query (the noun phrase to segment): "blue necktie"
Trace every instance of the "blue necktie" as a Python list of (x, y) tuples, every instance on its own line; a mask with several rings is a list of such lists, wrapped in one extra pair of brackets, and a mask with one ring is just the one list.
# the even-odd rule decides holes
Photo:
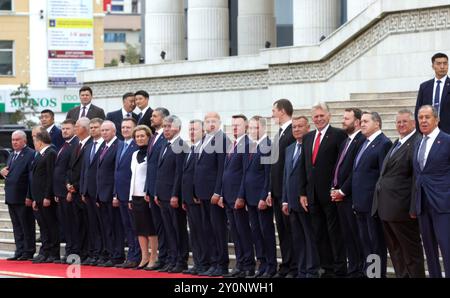
[(93, 145), (91, 149), (90, 156), (90, 163), (92, 163), (93, 159), (94, 159), (96, 147), (97, 141), (94, 141)]
[(439, 116), (440, 102), (440, 85), (441, 81), (439, 80), (437, 80), (437, 84), (435, 93), (433, 105), (438, 113)]
[(402, 144), (398, 139), (396, 143), (396, 144), (392, 151), (391, 152), (390, 157), (392, 157), (395, 153), (401, 146)]
[(124, 144), (124, 146), (121, 153), (119, 161), (120, 161), (127, 150), (129, 145), (126, 141)]
[(418, 160), (421, 171), (425, 166), (425, 157), (426, 145), (429, 138), (429, 136), (424, 136), (420, 147), (419, 149), (418, 156)]
[(297, 143), (296, 146), (296, 152), (294, 154), (292, 167), (294, 167), (296, 164), (301, 152), (301, 144)]
[(138, 115), (138, 121), (140, 121), (143, 115), (141, 111)]
[(354, 168), (356, 168), (358, 164), (360, 159), (362, 156), (364, 152), (367, 148), (369, 144), (369, 139), (366, 139), (366, 140), (358, 154), (354, 165)]

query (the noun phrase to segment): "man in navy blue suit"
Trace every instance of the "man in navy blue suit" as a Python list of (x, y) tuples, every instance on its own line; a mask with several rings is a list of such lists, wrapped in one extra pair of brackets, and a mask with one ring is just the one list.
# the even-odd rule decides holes
[(245, 201), (249, 216), (252, 239), (254, 243), (256, 256), (260, 264), (254, 277), (260, 277), (269, 278), (275, 275), (277, 269), (275, 227), (273, 220), (273, 207), (267, 205), (266, 200), (270, 182), (270, 162), (271, 142), (266, 133), (266, 119), (260, 116), (254, 116), (249, 121), (248, 133), (252, 141), (249, 154), (244, 171), (244, 186), (240, 195)]
[(255, 259), (248, 213), (245, 207), (245, 199), (238, 195), (243, 194), (244, 181), (243, 179), (245, 166), (249, 155), (249, 146), (250, 142), (246, 133), (248, 126), (248, 122), (246, 116), (242, 115), (234, 115), (232, 118), (232, 125), (234, 141), (228, 148), (225, 160), (222, 182), (222, 197), (220, 200), (219, 205), (225, 208), (236, 253), (236, 266), (230, 274), (233, 277), (249, 277), (255, 275)]
[(227, 227), (227, 221), (225, 211), (218, 204), (221, 196), (223, 171), (226, 155), (227, 137), (220, 128), (221, 123), (219, 114), (215, 112), (208, 112), (205, 116), (204, 122), (206, 133), (197, 154), (194, 176), (194, 196), (200, 200), (202, 211), (203, 238), (208, 242), (209, 252), (209, 269), (198, 274), (202, 276), (222, 276), (228, 273), (229, 259), (228, 250)]
[(126, 118), (122, 121), (121, 128), (121, 134), (124, 138), (122, 145), (118, 148), (117, 152), (115, 170), (114, 194), (113, 203), (115, 205), (119, 204), (123, 228), (128, 244), (128, 254), (125, 262), (116, 266), (119, 268), (134, 268), (138, 266), (141, 258), (141, 254), (138, 240), (133, 227), (133, 219), (131, 210), (129, 210), (128, 206), (131, 178), (131, 161), (133, 153), (139, 149), (132, 137), (134, 128), (136, 127), (136, 121), (132, 118)]
[(300, 203), (300, 172), (301, 168), (299, 164), (301, 160), (303, 136), (309, 132), (310, 128), (307, 117), (302, 116), (292, 118), (292, 134), (297, 141), (286, 148), (286, 153), (283, 182), (284, 182), (283, 193), (283, 203), (282, 210), (285, 215), (288, 216), (291, 224), (291, 229), (293, 244), (293, 258), (297, 258), (298, 262), (298, 278), (318, 278), (320, 265), (315, 238), (313, 231), (310, 214), (303, 209)]
[(421, 84), (419, 90), (415, 109), (416, 123), (416, 127), (419, 128), (418, 117), (418, 111), (422, 105), (432, 105), (438, 111), (439, 119), (439, 128), (446, 133), (450, 133), (450, 79), (448, 76), (448, 56), (443, 53), (436, 53), (432, 58), (432, 67), (435, 73), (435, 78), (432, 79)]
[(72, 235), (71, 230), (73, 222), (73, 208), (72, 203), (67, 201), (66, 199), (68, 192), (66, 185), (66, 182), (68, 177), (69, 165), (72, 152), (77, 146), (79, 144), (79, 140), (74, 134), (75, 121), (71, 119), (67, 119), (62, 124), (62, 133), (65, 143), (57, 153), (53, 178), (53, 185), (55, 197), (55, 201), (57, 202), (58, 210), (58, 222), (61, 228), (64, 233), (64, 237), (66, 241), (65, 251), (65, 255), (60, 261), (64, 263), (69, 255), (77, 253), (78, 255), (79, 251), (72, 251)]
[(206, 241), (202, 236), (202, 228), (200, 202), (198, 198), (194, 197), (194, 185), (193, 187), (194, 178), (196, 151), (198, 151), (199, 146), (204, 135), (203, 128), (203, 122), (200, 120), (191, 120), (189, 126), (189, 132), (191, 144), (190, 150), (186, 155), (183, 165), (183, 173), (181, 185), (181, 196), (183, 203), (183, 208), (187, 214), (189, 226), (189, 236), (193, 257), (193, 267), (187, 270), (183, 271), (183, 273), (195, 275), (206, 270), (208, 265), (207, 252), (209, 248)]
[(172, 115), (165, 118), (163, 125), (164, 135), (167, 141), (165, 145), (161, 150), (158, 162), (158, 168), (156, 180), (154, 201), (160, 207), (163, 222), (166, 232), (168, 247), (168, 261), (169, 267), (167, 272), (172, 273), (181, 273), (188, 268), (187, 263), (189, 255), (186, 213), (182, 208), (181, 193), (181, 184), (184, 158), (186, 153), (189, 149), (179, 135), (181, 128), (181, 121), (176, 115)]
[(168, 255), (168, 245), (166, 239), (166, 234), (162, 220), (160, 207), (154, 202), (156, 179), (158, 168), (158, 161), (161, 149), (167, 142), (163, 133), (163, 120), (170, 115), (169, 111), (164, 108), (160, 107), (155, 109), (151, 116), (151, 126), (154, 133), (149, 142), (147, 153), (147, 173), (144, 191), (146, 192), (146, 200), (151, 208), (152, 217), (156, 230), (158, 238), (158, 260), (155, 265), (145, 270), (162, 270), (166, 273), (169, 268), (169, 264), (165, 261)]
[(138, 125), (145, 125), (149, 127), (152, 131), (153, 134), (155, 132), (152, 126), (151, 118), (152, 118), (153, 111), (149, 105), (149, 95), (146, 91), (142, 90), (138, 90), (134, 95), (135, 95), (135, 102), (137, 107), (139, 108), (140, 112), (138, 115)]
[(62, 135), (61, 129), (60, 129), (55, 125), (54, 120), (54, 113), (52, 110), (46, 109), (42, 111), (40, 117), (41, 125), (47, 130), (51, 137), (52, 144), (57, 152), (58, 151), (59, 151), (61, 147), (64, 143), (65, 141)]
[(384, 134), (381, 130), (382, 126), (381, 118), (377, 112), (363, 112), (361, 119), (361, 131), (366, 139), (359, 151), (353, 164), (352, 189), (353, 207), (356, 213), (360, 238), (366, 262), (371, 262), (367, 259), (370, 254), (377, 254), (381, 259), (381, 268), (380, 277), (386, 277), (387, 257), (387, 249), (385, 244), (383, 231), (381, 222), (378, 216), (372, 217), (371, 212), (375, 187), (379, 177), (386, 154), (390, 150), (392, 143)]
[(80, 255), (83, 259), (80, 261), (83, 263), (88, 255), (88, 248), (87, 209), (81, 197), (81, 183), (80, 185), (83, 156), (85, 151), (92, 141), (92, 139), (89, 134), (89, 123), (90, 121), (86, 116), (78, 119), (74, 127), (76, 136), (78, 141), (71, 153), (70, 160), (68, 166), (66, 183), (67, 195), (64, 199), (65, 203), (60, 202), (60, 204), (67, 204), (70, 210), (68, 212), (66, 221), (68, 222), (68, 232), (71, 236), (72, 246), (71, 250)]
[(124, 94), (122, 98), (123, 107), (119, 110), (107, 113), (106, 120), (110, 120), (110, 121), (114, 122), (116, 129), (116, 136), (121, 140), (125, 139), (124, 138), (121, 132), (122, 119), (132, 118), (138, 121), (138, 115), (133, 112), (136, 107), (135, 98), (134, 93), (129, 92)]
[(336, 203), (337, 210), (346, 247), (348, 263), (347, 268), (347, 276), (353, 278), (359, 278), (363, 277), (364, 261), (363, 251), (359, 238), (359, 233), (355, 214), (353, 209), (352, 190), (352, 177), (354, 161), (359, 150), (365, 140), (360, 128), (362, 111), (356, 108), (347, 108), (344, 113), (342, 123), (342, 129), (347, 133), (348, 139), (340, 146), (338, 160), (335, 165), (333, 175), (331, 197), (332, 201)]
[(99, 205), (100, 217), (102, 225), (102, 234), (105, 246), (106, 256), (106, 262), (97, 266), (102, 267), (111, 267), (123, 263), (125, 259), (124, 249), (125, 245), (124, 238), (125, 240), (120, 212), (120, 202), (117, 200), (113, 203), (114, 187), (114, 179), (117, 151), (124, 144), (116, 136), (115, 126), (113, 122), (106, 120), (101, 124), (101, 135), (104, 141), (104, 145), (100, 152), (97, 164), (97, 175), (96, 179), (97, 187), (97, 202)]
[(101, 127), (103, 120), (99, 118), (93, 118), (89, 123), (89, 129), (91, 138), (91, 142), (86, 147), (83, 154), (80, 181), (80, 192), (82, 196), (82, 200), (86, 206), (88, 231), (88, 244), (89, 258), (81, 264), (85, 265), (99, 265), (107, 262), (104, 250), (104, 240), (102, 237), (102, 233), (100, 213), (97, 203), (97, 166), (99, 157), (105, 145), (105, 143), (101, 135)]
[(449, 185), (450, 173), (450, 135), (443, 132), (438, 129), (439, 117), (436, 109), (427, 105), (420, 108), (418, 112), (419, 125), (423, 138), (417, 145), (414, 152), (415, 194), (415, 199), (411, 213), (417, 214), (420, 228), (430, 276), (434, 278), (442, 277), (441, 268), (439, 260), (439, 249), (442, 255), (446, 277), (450, 277), (450, 189)]
[(26, 198), (29, 185), (29, 173), (31, 169), (31, 165), (34, 158), (35, 151), (27, 146), (27, 136), (23, 131), (17, 130), (12, 133), (11, 140), (12, 147), (14, 151), (10, 155), (5, 166), (0, 172), (5, 179), (5, 202), (8, 206), (8, 209), (12, 223), (16, 249), (13, 257), (6, 260), (31, 260), (36, 250), (35, 243), (35, 223), (30, 200)]

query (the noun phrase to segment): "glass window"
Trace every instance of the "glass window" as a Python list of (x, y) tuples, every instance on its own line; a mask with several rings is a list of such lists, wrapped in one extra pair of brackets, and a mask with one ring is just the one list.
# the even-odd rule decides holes
[(12, 9), (12, 0), (0, 0), (0, 11), (11, 11)]
[(13, 74), (13, 42), (11, 41), (0, 41), (0, 76), (12, 76)]
[(104, 42), (109, 43), (119, 42), (123, 43), (126, 42), (126, 34), (124, 33), (110, 32), (108, 32), (104, 34)]
[(124, 6), (122, 5), (112, 5), (111, 10), (111, 11), (115, 11), (122, 12), (124, 11)]

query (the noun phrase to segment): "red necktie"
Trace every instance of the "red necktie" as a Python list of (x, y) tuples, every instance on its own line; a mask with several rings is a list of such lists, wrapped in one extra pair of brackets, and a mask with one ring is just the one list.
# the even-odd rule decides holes
[(318, 132), (317, 137), (315, 141), (314, 146), (312, 158), (312, 164), (315, 165), (316, 158), (319, 150), (320, 145), (321, 133), (322, 132)]

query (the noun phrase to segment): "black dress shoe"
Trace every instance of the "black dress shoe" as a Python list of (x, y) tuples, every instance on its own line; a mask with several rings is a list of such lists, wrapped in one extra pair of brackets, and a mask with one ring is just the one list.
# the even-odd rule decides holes
[(59, 261), (60, 264), (61, 262), (61, 261), (59, 257), (56, 257), (50, 256), (46, 259), (44, 259), (46, 260), (41, 263), (56, 263), (54, 262)]
[(170, 270), (171, 270), (176, 266), (171, 264), (166, 264), (166, 265), (159, 269), (158, 271), (161, 272), (170, 272)]
[(242, 278), (253, 277), (255, 275), (255, 271), (253, 270), (244, 270), (246, 271), (242, 271), (238, 274), (234, 276), (237, 278)]
[(10, 257), (5, 260), (9, 261), (15, 261), (19, 259), (20, 257), (21, 259), (21, 255), (16, 256)]
[(122, 264), (124, 265), (120, 268), (127, 269), (132, 269), (137, 268), (139, 264), (136, 262), (130, 261), (128, 261)]
[(17, 261), (28, 261), (33, 259), (33, 257), (31, 256), (22, 256), (18, 258)]
[(188, 269), (187, 269), (182, 272), (183, 273), (185, 274), (196, 275), (200, 272), (199, 271), (197, 267), (193, 267)]
[(203, 271), (201, 271), (197, 274), (200, 276), (210, 276), (210, 274), (211, 274), (217, 269), (214, 267), (209, 267), (209, 268)]
[(142, 270), (144, 269), (148, 266), (149, 262), (148, 260), (146, 263), (145, 263), (141, 266), (139, 266), (139, 265), (132, 269), (137, 270)]
[(229, 274), (229, 273), (228, 269), (217, 268), (213, 273), (208, 276), (214, 277), (225, 276)]
[(107, 268), (111, 267), (114, 267), (115, 264), (110, 260), (108, 260), (108, 261), (98, 265), (96, 266), (101, 267), (109, 267)]
[(264, 274), (259, 277), (261, 278), (273, 278), (276, 274), (276, 272), (265, 272)]
[(185, 270), (187, 270), (187, 266), (180, 266), (178, 265), (174, 267), (167, 272), (172, 273), (181, 273)]
[(145, 271), (153, 271), (158, 270), (164, 267), (165, 264), (164, 263), (156, 262), (155, 264), (149, 267), (144, 268)]
[(279, 271), (272, 277), (277, 278), (285, 278), (288, 273), (288, 272), (283, 271)]
[(32, 263), (35, 264), (39, 264), (45, 262), (45, 260), (48, 258), (42, 255), (38, 255), (38, 256), (33, 259), (32, 258)]

